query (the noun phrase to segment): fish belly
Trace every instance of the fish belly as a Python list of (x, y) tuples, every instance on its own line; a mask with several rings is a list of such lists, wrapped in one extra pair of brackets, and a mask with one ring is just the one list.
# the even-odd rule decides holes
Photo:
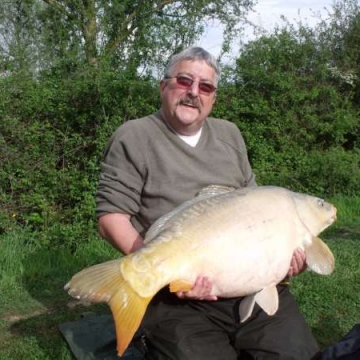
[[(221, 297), (234, 297), (247, 295), (259, 291), (267, 286), (274, 285), (282, 281), (288, 272), (292, 255), (295, 249), (301, 245), (301, 237), (294, 223), (285, 223), (273, 220), (267, 224), (253, 228), (244, 226), (234, 226), (229, 230), (215, 236), (204, 239), (202, 244), (185, 262), (192, 262), (192, 267), (187, 269), (188, 274), (182, 277), (188, 276), (189, 282), (194, 283), (197, 276), (206, 276), (213, 281), (212, 294)], [(277, 229), (281, 228), (281, 231), (273, 231)]]
[(294, 211), (292, 202), (286, 197), (273, 201), (262, 196), (251, 200), (231, 198), (203, 212), (194, 211), (180, 223), (174, 223), (173, 227), (165, 231), (133, 256), (128, 256), (125, 270), (125, 261), (122, 271), (124, 277), (141, 296), (151, 296), (164, 286), (179, 279), (194, 285), (197, 276), (207, 276), (213, 283), (213, 294), (222, 297), (243, 296), (260, 290), (267, 286), (276, 284), (286, 276), (294, 250), (301, 244), (301, 232), (293, 217), (287, 216), (285, 220), (283, 214), (288, 214)]

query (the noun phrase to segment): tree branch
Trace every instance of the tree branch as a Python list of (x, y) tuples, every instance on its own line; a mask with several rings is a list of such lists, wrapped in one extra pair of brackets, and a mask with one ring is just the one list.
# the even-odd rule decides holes
[(59, 4), (56, 0), (43, 0), (44, 2), (53, 7), (58, 11), (63, 14), (72, 19), (74, 18), (72, 14), (66, 10), (66, 9), (63, 5)]
[[(136, 29), (137, 25), (135, 23), (129, 27), (130, 24), (133, 20), (139, 13), (140, 6), (136, 6), (138, 7), (130, 14), (126, 18), (121, 27), (119, 27), (117, 33), (110, 39), (105, 48), (105, 53), (110, 53), (120, 46), (120, 44)], [(160, 10), (167, 5), (176, 2), (176, 0), (164, 0), (157, 5), (153, 10), (152, 13), (154, 13)]]

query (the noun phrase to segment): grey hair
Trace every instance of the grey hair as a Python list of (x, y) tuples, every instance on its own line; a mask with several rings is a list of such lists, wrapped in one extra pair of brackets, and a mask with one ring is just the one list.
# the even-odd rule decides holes
[(220, 75), (220, 69), (218, 64), (214, 56), (202, 48), (200, 47), (190, 47), (185, 49), (179, 53), (172, 56), (166, 68), (164, 77), (165, 79), (172, 76), (172, 72), (174, 67), (179, 63), (183, 61), (195, 61), (200, 60), (205, 61), (207, 65), (214, 69), (215, 73), (215, 85), (217, 85), (218, 79)]

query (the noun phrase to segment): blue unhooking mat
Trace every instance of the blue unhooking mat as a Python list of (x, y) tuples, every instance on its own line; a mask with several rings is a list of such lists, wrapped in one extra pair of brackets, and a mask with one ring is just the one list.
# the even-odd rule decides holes
[(360, 360), (360, 324), (356, 324), (352, 329), (344, 338), (335, 344), (327, 347), (322, 354), (321, 360)]
[[(69, 346), (73, 354), (77, 360), (117, 360), (121, 359), (132, 360), (146, 360), (144, 348), (142, 345), (142, 337), (140, 333), (136, 333), (132, 342), (124, 354), (121, 358), (117, 356), (115, 330), (113, 319), (111, 315), (102, 315), (88, 314), (78, 321), (66, 323), (59, 325), (59, 329)], [(345, 337), (338, 342), (324, 349), (321, 355), (319, 354), (318, 360), (360, 360), (360, 324), (356, 324), (352, 329)]]
[(132, 360), (145, 360), (144, 352), (141, 349), (141, 337), (140, 333), (135, 334), (134, 339), (122, 357), (117, 357), (116, 344), (115, 328), (113, 319), (111, 315), (96, 315), (91, 313), (84, 316), (78, 321), (65, 323), (59, 325), (59, 329), (69, 346), (71, 351), (77, 360), (117, 360), (121, 359)]

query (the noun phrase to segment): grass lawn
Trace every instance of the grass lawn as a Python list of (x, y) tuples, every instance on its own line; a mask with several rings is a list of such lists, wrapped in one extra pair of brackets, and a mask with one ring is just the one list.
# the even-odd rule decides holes
[[(0, 360), (38, 359), (42, 360), (51, 359), (64, 360), (73, 358), (59, 332), (57, 327), (61, 323), (78, 319), (84, 312), (109, 313), (107, 305), (78, 306), (63, 290), (64, 285), (74, 273), (90, 265), (118, 257), (118, 253), (94, 234), (89, 234), (88, 241), (78, 245), (75, 252), (66, 247), (53, 249), (39, 245), (33, 234), (25, 229), (16, 229), (0, 235)], [(356, 323), (360, 323), (360, 227), (359, 219), (360, 209), (360, 199), (339, 198), (332, 201), (338, 208), (338, 221), (326, 232), (320, 236), (330, 247), (336, 257), (336, 269), (330, 277), (323, 277), (310, 272), (306, 272), (292, 280), (292, 289), (304, 314), (320, 344), (325, 346), (335, 342), (348, 332)]]
[(59, 324), (77, 319), (85, 312), (110, 313), (108, 307), (104, 304), (89, 307), (78, 306), (77, 302), (71, 299), (63, 289), (65, 284), (73, 274), (90, 264), (94, 264), (118, 257), (119, 253), (114, 250), (106, 243), (93, 236), (88, 242), (78, 245), (76, 253), (71, 253), (70, 249), (41, 249), (26, 231), (16, 230), (0, 237), (0, 286), (1, 290), (0, 313), (0, 360), (11, 359), (37, 359), (41, 360), (50, 359), (73, 359), (58, 329)]

